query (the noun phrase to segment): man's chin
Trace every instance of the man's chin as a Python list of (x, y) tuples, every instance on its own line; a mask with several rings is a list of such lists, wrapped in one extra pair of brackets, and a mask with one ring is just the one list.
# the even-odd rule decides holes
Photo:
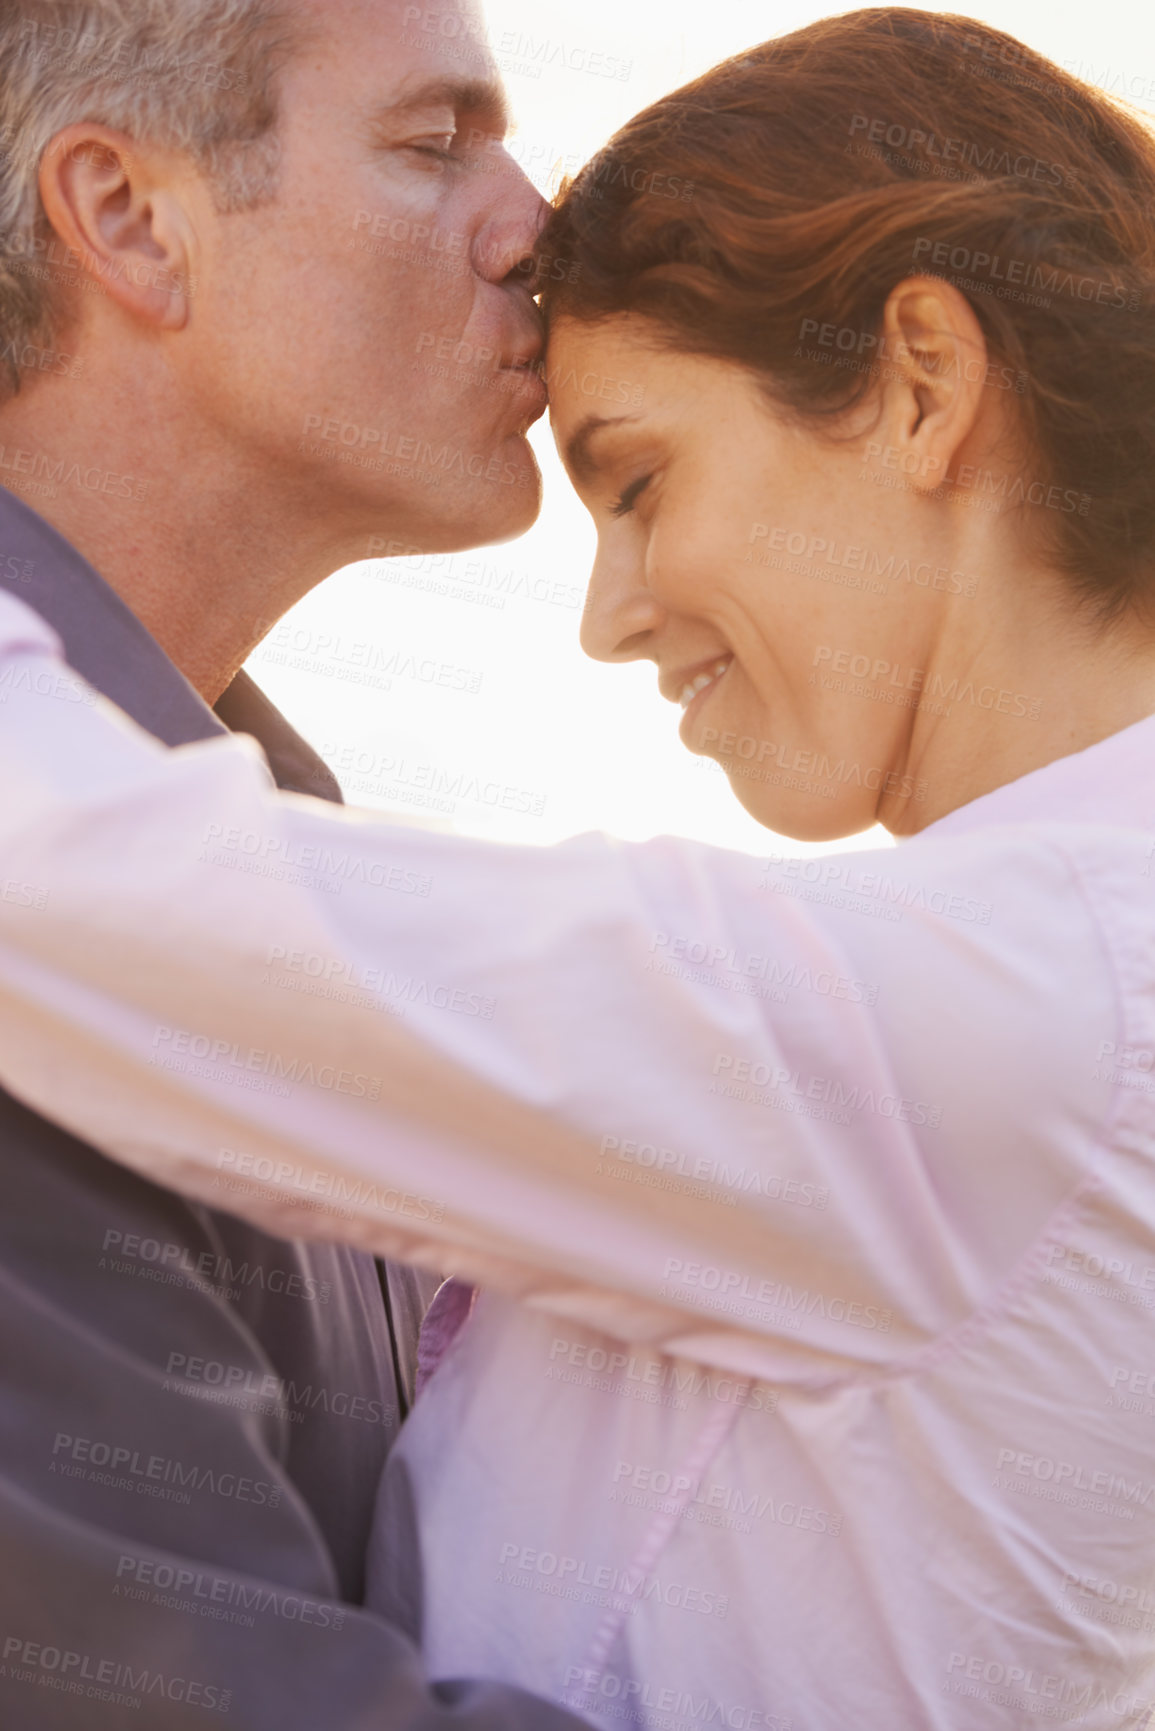
[[(465, 506), (455, 511), (447, 506), (444, 517), (434, 523), (409, 525), (402, 532), (387, 519), (371, 527), (366, 545), (369, 551), (346, 555), (346, 559), (367, 558), (406, 558), (450, 555), (516, 540), (532, 527), (540, 512), (540, 495), (529, 491), (518, 500), (504, 503), (501, 511), (471, 509)], [(359, 542), (366, 541), (363, 534), (358, 537)]]
[(503, 543), (519, 538), (534, 526), (541, 512), (542, 500), (541, 479), (535, 469), (534, 478), (519, 490), (520, 496), (511, 502), (505, 514), (505, 521), (484, 538), (468, 543), (472, 545), (490, 545)]
[(542, 484), (540, 472), (528, 445), (520, 441), (522, 448), (517, 457), (496, 459), (502, 466), (493, 479), (487, 479), (481, 488), (467, 490), (454, 499), (443, 494), (437, 501), (438, 518), (428, 526), (428, 544), (423, 551), (448, 553), (507, 542), (525, 534), (537, 521), (542, 505)]

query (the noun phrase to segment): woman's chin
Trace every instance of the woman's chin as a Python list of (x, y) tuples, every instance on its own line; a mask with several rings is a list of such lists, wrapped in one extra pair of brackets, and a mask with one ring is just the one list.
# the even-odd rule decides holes
[(731, 788), (739, 802), (756, 821), (774, 834), (802, 843), (818, 843), (848, 839), (872, 827), (878, 821), (874, 810), (863, 810), (858, 802), (824, 798), (819, 795), (765, 786), (743, 776), (739, 767), (727, 773)]

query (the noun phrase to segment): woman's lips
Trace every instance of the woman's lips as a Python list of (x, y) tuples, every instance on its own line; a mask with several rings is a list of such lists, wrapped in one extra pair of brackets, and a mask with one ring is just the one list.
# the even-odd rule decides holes
[(732, 657), (721, 658), (711, 669), (705, 670), (684, 686), (680, 700), (683, 710), (679, 733), (684, 743), (689, 744), (689, 734), (701, 711), (722, 682), (732, 663)]
[(695, 678), (684, 685), (679, 699), (683, 712), (687, 709), (697, 695), (724, 675), (732, 660), (732, 656), (723, 656), (711, 668), (703, 670)]

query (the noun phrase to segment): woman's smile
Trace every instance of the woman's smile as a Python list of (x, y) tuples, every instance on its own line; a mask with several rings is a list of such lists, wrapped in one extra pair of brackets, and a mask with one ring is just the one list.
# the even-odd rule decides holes
[(679, 700), (683, 712), (679, 728), (679, 737), (690, 750), (695, 749), (692, 742), (703, 710), (724, 682), (734, 659), (731, 654), (718, 659), (710, 668), (705, 669), (683, 685)]
[(718, 682), (726, 673), (733, 658), (727, 655), (720, 658), (709, 668), (698, 673), (682, 685), (679, 701), (683, 711), (687, 711), (695, 698), (711, 685)]

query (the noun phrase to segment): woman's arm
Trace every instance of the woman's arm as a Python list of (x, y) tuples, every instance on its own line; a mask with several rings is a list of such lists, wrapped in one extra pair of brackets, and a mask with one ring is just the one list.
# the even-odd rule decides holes
[[(337, 1237), (460, 1275), (616, 1333), (752, 1374), (807, 1377), (893, 1360), (967, 1311), (965, 1262), (925, 1166), (918, 1127), (934, 1123), (942, 1104), (903, 1097), (881, 1036), (875, 993), (809, 906), (766, 891), (760, 861), (676, 842), (627, 847), (596, 836), (537, 851), (417, 832), (275, 792), (253, 743), (235, 738), (168, 751), (89, 693), (62, 664), (51, 632), (17, 603), (0, 599), (0, 1076), (22, 1098), (146, 1175), (287, 1236)], [(719, 986), (712, 954), (752, 990)]]

